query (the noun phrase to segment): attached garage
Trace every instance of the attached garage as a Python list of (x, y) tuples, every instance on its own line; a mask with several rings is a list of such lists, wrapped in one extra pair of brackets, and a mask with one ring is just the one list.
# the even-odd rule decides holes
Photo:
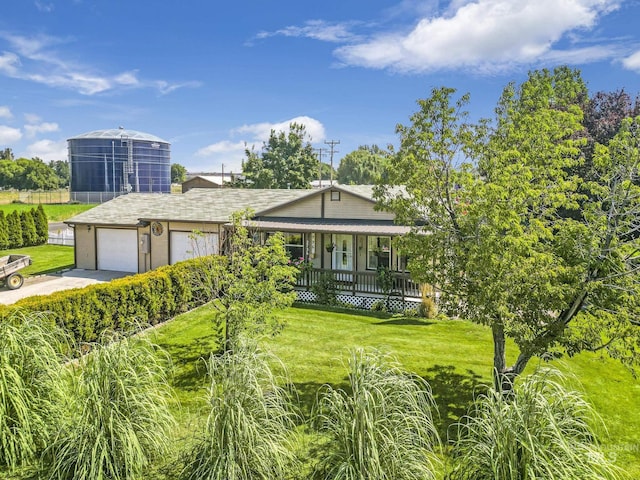
[(97, 270), (104, 270), (138, 273), (138, 242), (136, 229), (119, 229), (99, 228), (96, 230), (97, 238)]
[(219, 238), (217, 233), (210, 233), (194, 234), (193, 232), (173, 231), (170, 234), (170, 263), (173, 264), (188, 259), (206, 255), (217, 254), (219, 251)]

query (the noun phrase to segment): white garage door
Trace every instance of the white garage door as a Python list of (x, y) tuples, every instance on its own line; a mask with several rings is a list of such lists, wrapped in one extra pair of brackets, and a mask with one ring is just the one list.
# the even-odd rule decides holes
[(115, 229), (111, 229), (97, 228), (97, 258), (99, 270), (106, 270), (138, 273), (138, 249), (137, 230)]
[(208, 233), (194, 234), (191, 232), (172, 231), (170, 235), (170, 263), (173, 264), (180, 261), (205, 255), (218, 254), (218, 233)]

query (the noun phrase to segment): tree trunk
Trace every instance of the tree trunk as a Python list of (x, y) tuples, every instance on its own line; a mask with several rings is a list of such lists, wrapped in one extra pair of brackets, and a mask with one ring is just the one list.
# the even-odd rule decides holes
[(493, 377), (494, 381), (494, 387), (496, 391), (504, 392), (506, 388), (509, 392), (513, 386), (505, 375), (507, 370), (506, 363), (506, 341), (503, 324), (500, 322), (496, 322), (492, 324), (492, 331), (494, 346)]
[(505, 396), (509, 396), (512, 391), (516, 377), (523, 372), (532, 356), (529, 352), (521, 352), (513, 366), (507, 367), (506, 360), (506, 337), (504, 331), (504, 325), (500, 322), (495, 322), (492, 326), (492, 330), (494, 345), (494, 360), (493, 373), (494, 387), (496, 391), (500, 391)]

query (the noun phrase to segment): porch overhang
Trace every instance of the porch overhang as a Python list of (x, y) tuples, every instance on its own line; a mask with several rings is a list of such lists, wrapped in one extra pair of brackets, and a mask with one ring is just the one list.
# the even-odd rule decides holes
[(251, 220), (246, 223), (247, 227), (265, 231), (295, 232), (308, 233), (349, 234), (364, 235), (393, 236), (399, 236), (411, 232), (411, 227), (372, 221), (370, 222), (329, 219), (271, 220)]

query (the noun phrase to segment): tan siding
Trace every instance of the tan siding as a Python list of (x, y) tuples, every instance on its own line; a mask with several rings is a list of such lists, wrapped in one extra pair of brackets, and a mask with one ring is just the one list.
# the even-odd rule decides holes
[(151, 234), (150, 238), (151, 244), (151, 269), (153, 269), (169, 264), (169, 233), (168, 222), (160, 222), (163, 227), (162, 235), (158, 236)]
[(340, 201), (331, 201), (331, 192), (325, 192), (325, 218), (342, 219), (386, 220), (394, 220), (394, 215), (387, 212), (374, 211), (374, 203), (370, 202), (366, 200), (352, 195), (345, 192), (340, 192)]
[(149, 241), (151, 241), (151, 232), (150, 225), (146, 227), (138, 227), (138, 272), (143, 273), (149, 271), (151, 268), (151, 253), (143, 253), (143, 235), (149, 235)]
[(268, 217), (281, 217), (304, 218), (321, 218), (321, 195), (315, 195), (310, 198), (305, 198), (269, 212)]
[(75, 242), (75, 257), (76, 267), (81, 269), (94, 270), (96, 269), (96, 254), (95, 227), (91, 227), (89, 231), (85, 225), (76, 225), (74, 234)]

